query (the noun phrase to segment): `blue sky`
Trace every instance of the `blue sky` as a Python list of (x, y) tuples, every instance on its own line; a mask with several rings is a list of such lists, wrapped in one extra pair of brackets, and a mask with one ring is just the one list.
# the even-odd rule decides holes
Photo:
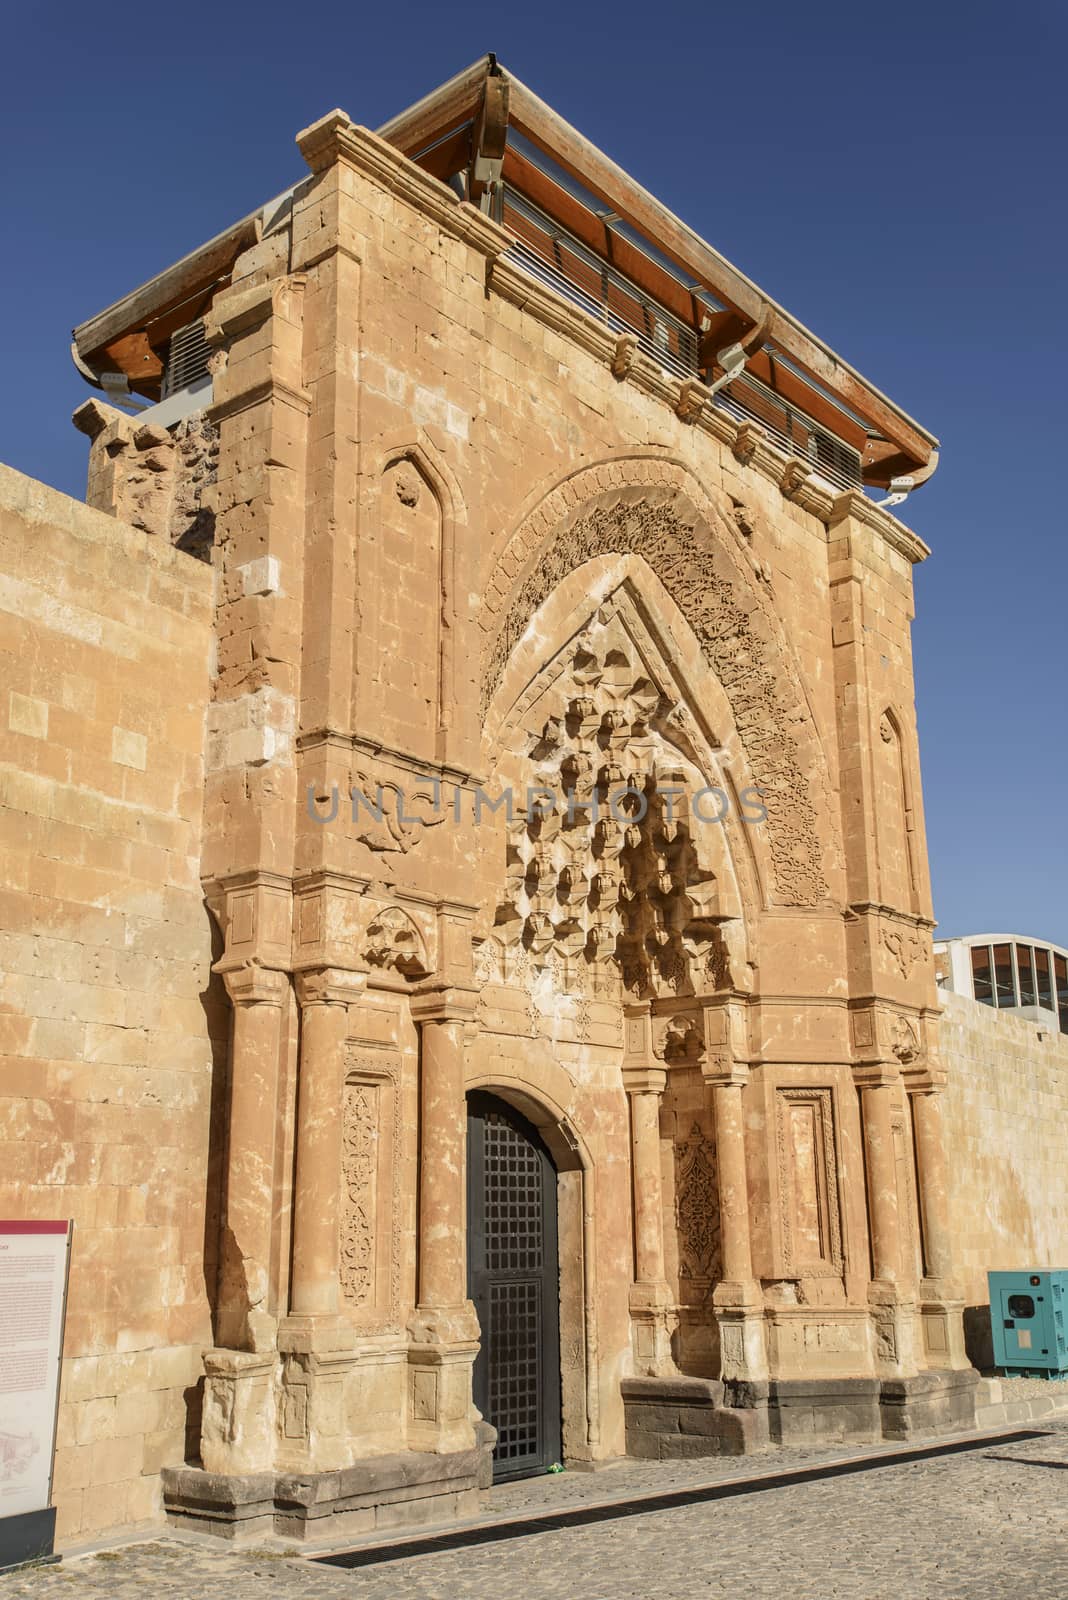
[(944, 932), (1017, 931), (1068, 944), (1065, 705), (1065, 377), (1065, 125), (1066, 12), (1054, 3), (860, 5), (769, 0), (749, 7), (658, 3), (389, 6), (195, 3), (157, 8), (114, 1), (106, 10), (67, 3), (8, 8), (3, 24), (8, 66), (0, 114), (5, 166), (0, 344), (6, 381), (0, 412), (0, 459), (81, 497), (87, 446), (68, 419), (87, 392), (68, 359), (69, 329), (302, 175), (294, 133), (336, 104), (372, 128), (488, 49), (943, 441), (940, 471), (907, 507), (907, 520), (935, 551), (918, 573), (915, 663), (935, 911)]

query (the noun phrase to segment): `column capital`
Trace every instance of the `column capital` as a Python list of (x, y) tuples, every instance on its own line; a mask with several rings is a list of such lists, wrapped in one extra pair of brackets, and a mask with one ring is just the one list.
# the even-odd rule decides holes
[(294, 975), (298, 1000), (303, 1007), (319, 1004), (331, 1004), (348, 1005), (364, 994), (367, 983), (367, 972), (333, 967), (324, 967), (299, 971)]
[(289, 985), (289, 976), (285, 971), (260, 966), (253, 962), (247, 961), (223, 970), (218, 963), (213, 969), (222, 976), (231, 1002), (235, 1007), (239, 1005), (268, 1004), (280, 1007), (285, 1001)]
[(910, 1095), (919, 1096), (932, 1096), (941, 1094), (947, 1086), (948, 1074), (944, 1068), (929, 1068), (923, 1072), (905, 1079), (906, 1087)]
[(749, 1080), (748, 1064), (727, 1060), (712, 1060), (701, 1062), (701, 1069), (703, 1080), (710, 1088), (727, 1087), (744, 1088)]
[(445, 982), (439, 979), (423, 985), (413, 991), (410, 996), (411, 1013), (414, 1020), (420, 1024), (438, 1022), (464, 1022), (472, 1020), (475, 1016), (481, 991), (478, 987)]
[(898, 1086), (902, 1081), (902, 1074), (900, 1068), (896, 1063), (880, 1062), (857, 1064), (852, 1069), (854, 1083), (858, 1089), (869, 1089)]
[(662, 1095), (666, 1086), (667, 1074), (666, 1069), (635, 1065), (624, 1064), (622, 1071), (623, 1085), (629, 1095), (642, 1094), (651, 1094)]

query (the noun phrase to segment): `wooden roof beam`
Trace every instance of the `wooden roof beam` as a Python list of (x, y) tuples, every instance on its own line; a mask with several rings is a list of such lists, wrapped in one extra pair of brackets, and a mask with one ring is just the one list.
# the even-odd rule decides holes
[(409, 156), (415, 155), (477, 113), (483, 100), (485, 84), (496, 62), (492, 55), (486, 55), (425, 97), (392, 118), (376, 130), (378, 136)]
[(640, 231), (724, 303), (756, 324), (763, 320), (767, 339), (878, 431), (891, 439), (919, 473), (936, 455), (937, 440), (760, 289), (510, 73), (512, 122), (526, 137)]

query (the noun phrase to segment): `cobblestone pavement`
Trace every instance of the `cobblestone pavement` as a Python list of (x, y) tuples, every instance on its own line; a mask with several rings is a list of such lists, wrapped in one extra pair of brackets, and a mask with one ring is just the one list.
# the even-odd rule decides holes
[[(935, 1600), (1063, 1600), (1068, 1594), (1068, 1418), (1044, 1424), (1038, 1437), (983, 1443), (968, 1452), (884, 1466), (707, 1501), (556, 1526), (505, 1540), (430, 1551), (347, 1570), (264, 1549), (238, 1552), (168, 1535), (0, 1579), (0, 1600), (50, 1600), (56, 1596), (167, 1600), (395, 1600), (444, 1600), (521, 1595), (527, 1600), (580, 1596), (585, 1600), (637, 1600), (732, 1595), (751, 1600)], [(741, 1463), (627, 1464), (603, 1473), (562, 1475), (493, 1491), (494, 1515), (574, 1510), (624, 1494), (675, 1492), (757, 1471), (773, 1471), (871, 1452), (836, 1451), (786, 1452)]]

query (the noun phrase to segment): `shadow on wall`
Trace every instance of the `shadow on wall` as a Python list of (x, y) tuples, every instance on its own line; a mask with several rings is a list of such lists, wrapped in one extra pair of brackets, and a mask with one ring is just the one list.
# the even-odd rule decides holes
[(990, 1304), (965, 1307), (963, 1315), (964, 1334), (966, 1353), (972, 1365), (981, 1372), (989, 1372), (995, 1367), (991, 1323)]

